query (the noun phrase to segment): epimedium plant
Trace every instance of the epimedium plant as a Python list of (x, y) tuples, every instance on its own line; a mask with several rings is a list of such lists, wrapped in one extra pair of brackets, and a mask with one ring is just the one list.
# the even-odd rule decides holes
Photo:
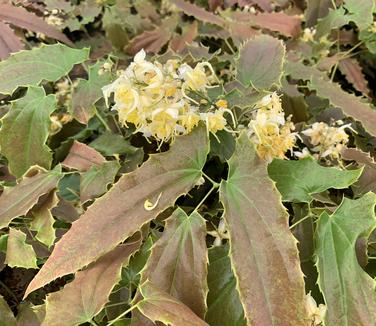
[[(373, 94), (367, 83), (373, 78), (370, 68), (375, 60), (374, 1), (250, 1), (201, 1), (193, 4), (187, 1), (41, 1), (26, 3), (1, 4), (0, 29), (8, 32), (1, 35), (0, 88), (1, 107), (0, 152), (0, 276), (0, 325), (232, 325), (373, 325), (376, 319), (375, 270), (375, 164), (373, 160), (376, 117)], [(40, 34), (14, 33), (7, 22)], [(49, 37), (62, 40), (75, 47), (52, 42)]]

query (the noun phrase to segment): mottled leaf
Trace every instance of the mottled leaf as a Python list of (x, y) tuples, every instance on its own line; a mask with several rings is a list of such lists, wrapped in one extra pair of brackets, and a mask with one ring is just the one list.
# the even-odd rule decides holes
[(77, 273), (74, 280), (68, 284), (61, 290), (48, 295), (46, 301), (46, 314), (45, 319), (42, 325), (54, 325), (58, 326), (73, 325), (78, 325), (87, 322), (97, 315), (107, 302), (112, 289), (116, 283), (120, 280), (122, 264), (127, 264), (130, 257), (140, 246), (140, 240), (132, 243), (119, 246), (96, 261), (83, 270)]
[(17, 324), (16, 320), (12, 312), (4, 298), (0, 295), (0, 319), (1, 325), (8, 326), (16, 326)]
[[(56, 245), (51, 255), (40, 271), (32, 281), (27, 290), (26, 295), (59, 277), (76, 271), (95, 260), (112, 249), (119, 243), (134, 233), (143, 225), (154, 218), (162, 211), (174, 203), (177, 197), (188, 192), (201, 176), (201, 170), (205, 162), (208, 151), (208, 141), (205, 128), (200, 126), (187, 136), (178, 137), (168, 152), (153, 156), (138, 169), (131, 173), (123, 175), (115, 185), (102, 197), (93, 204), (78, 220), (73, 223), (71, 228)], [(152, 211), (144, 208), (147, 201), (156, 205)]]
[(5, 263), (10, 267), (34, 268), (38, 268), (37, 263), (35, 251), (31, 245), (26, 243), (26, 234), (19, 230), (14, 228), (9, 228), (9, 235), (7, 243), (7, 249)]
[(23, 45), (12, 29), (9, 25), (1, 21), (0, 22), (0, 60), (5, 59), (12, 53), (17, 52), (23, 49)]
[(44, 201), (36, 207), (32, 209), (31, 213), (33, 217), (33, 219), (30, 225), (30, 230), (36, 231), (35, 238), (39, 241), (44, 244), (48, 247), (52, 246), (56, 238), (55, 233), (55, 229), (52, 227), (55, 221), (51, 213), (51, 209), (57, 205), (58, 201), (55, 191), (51, 191), (50, 193)]
[(106, 192), (108, 184), (113, 183), (116, 175), (120, 167), (119, 161), (107, 161), (99, 165), (95, 165), (90, 168), (86, 173), (81, 174), (80, 191), (80, 199), (82, 203), (86, 202), (88, 200), (98, 197)]
[(25, 29), (35, 32), (39, 32), (44, 34), (47, 36), (71, 45), (73, 45), (71, 41), (61, 32), (53, 26), (50, 25), (41, 18), (37, 16), (31, 12), (28, 12), (25, 8), (21, 7), (17, 7), (9, 4), (0, 4), (0, 20), (5, 21), (12, 24)]
[(88, 58), (89, 49), (73, 49), (61, 44), (43, 46), (26, 51), (22, 51), (12, 55), (5, 61), (0, 62), (0, 94), (12, 94), (16, 88), (20, 86), (38, 85), (42, 80), (55, 81), (63, 76), (67, 75), (74, 65), (83, 62)]
[(207, 300), (208, 308), (205, 318), (209, 325), (234, 326), (247, 326), (246, 321), (244, 317), (244, 313), (236, 287), (236, 280), (231, 267), (231, 262), (228, 255), (229, 249), (229, 245), (224, 245), (226, 246), (214, 247), (209, 250), (209, 259), (208, 282), (209, 291)]
[(276, 159), (268, 166), (268, 171), (269, 175), (276, 183), (277, 188), (281, 194), (283, 201), (304, 202), (308, 203), (312, 201), (312, 194), (319, 193), (331, 188), (338, 189), (345, 189), (358, 180), (362, 172), (362, 169), (350, 170), (341, 170), (337, 168), (320, 166), (311, 156), (300, 160), (295, 161)]
[(88, 171), (92, 166), (99, 165), (106, 161), (104, 157), (98, 152), (93, 148), (83, 143), (77, 142), (79, 141), (74, 141), (72, 147), (71, 147), (67, 156), (62, 163), (63, 166), (70, 168), (75, 169), (82, 172)]
[(52, 161), (52, 154), (49, 148), (46, 144), (49, 132), (50, 120), (50, 115), (56, 108), (56, 100), (55, 96), (51, 94), (46, 96), (44, 89), (39, 87), (30, 87), (24, 97), (13, 102), (9, 111), (2, 119), (3, 124), (0, 133), (0, 141), (1, 153), (8, 159), (10, 172), (17, 177), (22, 176), (31, 166), (36, 165), (49, 169)]
[(237, 280), (240, 297), (248, 324), (258, 325), (305, 325), (307, 321), (307, 314), (304, 302), (305, 293), (304, 288), (303, 274), (300, 269), (296, 240), (289, 230), (287, 213), (280, 200), (279, 194), (267, 174), (267, 164), (258, 157), (253, 145), (243, 132), (237, 142), (235, 153), (229, 161), (229, 172), (227, 181), (222, 181), (220, 188), (220, 198), (225, 210), (224, 214), (230, 238), (230, 255), (233, 269)]
[(149, 281), (147, 281), (139, 288), (143, 298), (137, 305), (139, 310), (150, 319), (154, 321), (160, 321), (167, 325), (182, 326), (203, 326), (208, 324), (206, 323), (196, 315), (186, 306), (165, 292), (161, 291)]
[(284, 61), (285, 49), (282, 42), (268, 35), (262, 35), (248, 41), (240, 48), (239, 57), (236, 64), (237, 72), (237, 78), (245, 87), (252, 86), (258, 89), (268, 89), (275, 85), (279, 86), (281, 81), (282, 71), (282, 66)]
[(373, 325), (376, 319), (376, 306), (375, 281), (359, 266), (355, 250), (356, 242), (359, 237), (368, 237), (376, 225), (374, 210), (376, 202), (376, 194), (369, 193), (356, 200), (352, 200), (345, 198), (337, 210), (331, 216), (326, 212), (322, 213), (319, 219), (316, 232), (316, 249), (317, 267), (319, 274), (318, 283), (324, 296), (327, 307), (327, 312), (325, 318), (326, 325), (360, 325), (364, 326)]
[(72, 98), (72, 108), (71, 108), (73, 117), (78, 121), (83, 124), (87, 124), (90, 119), (94, 116), (95, 112), (94, 104), (103, 96), (102, 87), (111, 83), (111, 75), (108, 71), (101, 74), (100, 75), (99, 71), (104, 62), (99, 61), (94, 65), (89, 67), (87, 80), (83, 79), (78, 79), (78, 84), (74, 91)]
[(0, 197), (0, 228), (7, 227), (11, 220), (19, 216), (25, 215), (38, 201), (41, 196), (48, 193), (53, 189), (57, 187), (58, 182), (62, 176), (60, 171), (57, 167), (52, 171), (48, 171), (38, 168), (32, 168), (16, 186), (9, 188), (5, 188), (3, 193)]
[(178, 208), (166, 222), (165, 229), (162, 236), (154, 245), (146, 265), (141, 274), (141, 283), (149, 280), (161, 290), (167, 293), (190, 308), (197, 316), (203, 318), (206, 310), (207, 280), (207, 251), (205, 239), (206, 235), (206, 229), (204, 220), (199, 213), (195, 212), (188, 216), (182, 209)]

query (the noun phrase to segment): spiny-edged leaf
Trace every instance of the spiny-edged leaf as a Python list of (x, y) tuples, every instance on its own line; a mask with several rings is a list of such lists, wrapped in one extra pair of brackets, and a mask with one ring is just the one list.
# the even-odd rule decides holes
[(357, 60), (352, 58), (346, 58), (344, 59), (339, 61), (338, 68), (340, 69), (341, 73), (343, 73), (348, 81), (353, 84), (354, 88), (362, 93), (367, 96), (369, 95), (370, 91), (369, 87), (368, 86), (368, 82), (365, 77), (365, 76), (362, 71), (362, 68)]
[(36, 255), (32, 246), (26, 243), (26, 234), (19, 230), (14, 228), (9, 228), (9, 235), (7, 243), (7, 249), (5, 263), (10, 267), (34, 268), (38, 268), (37, 264)]
[(97, 315), (107, 302), (112, 289), (120, 279), (122, 265), (127, 264), (130, 257), (140, 246), (140, 240), (128, 244), (120, 245), (90, 265), (85, 269), (77, 273), (74, 280), (68, 284), (61, 290), (48, 295), (46, 301), (46, 316), (42, 325), (54, 325), (58, 326), (73, 325), (78, 325), (87, 322)]
[(155, 322), (159, 321), (167, 325), (182, 326), (207, 326), (208, 324), (201, 319), (191, 310), (188, 307), (165, 292), (160, 290), (159, 288), (149, 281), (147, 281), (139, 288), (143, 298), (137, 305), (138, 309), (147, 317)]
[(220, 198), (225, 208), (224, 215), (230, 237), (230, 256), (247, 322), (256, 325), (304, 325), (307, 321), (307, 314), (304, 302), (305, 293), (304, 288), (303, 274), (300, 269), (296, 240), (289, 231), (287, 213), (281, 202), (280, 197), (272, 181), (267, 174), (267, 164), (258, 157), (254, 146), (243, 132), (237, 141), (235, 153), (229, 161), (229, 172), (227, 181), (222, 181), (220, 188)]
[(267, 35), (262, 35), (248, 41), (240, 48), (239, 57), (236, 64), (237, 72), (237, 78), (245, 87), (252, 86), (258, 89), (268, 89), (275, 85), (279, 86), (280, 84), (282, 73), (282, 68), (284, 60), (285, 50), (283, 43), (277, 39)]
[(231, 263), (228, 255), (229, 249), (228, 245), (218, 247), (214, 247), (209, 250), (208, 284), (209, 290), (207, 302), (208, 306), (208, 310), (205, 316), (206, 322), (210, 325), (233, 326), (246, 326), (246, 321), (244, 317), (244, 313), (236, 287), (236, 280), (231, 267)]
[(5, 188), (3, 193), (0, 197), (0, 228), (8, 226), (12, 219), (26, 214), (37, 202), (40, 196), (50, 192), (53, 189), (57, 187), (58, 182), (62, 176), (62, 175), (58, 167), (53, 170), (48, 172), (43, 169), (37, 167), (30, 170), (16, 186), (9, 188)]
[(316, 25), (317, 20), (324, 17), (328, 14), (329, 10), (329, 9), (333, 7), (333, 3), (332, 0), (310, 0), (308, 1), (307, 2), (307, 8), (305, 14), (305, 16), (307, 27), (311, 27), (315, 25)]
[(16, 326), (17, 324), (16, 319), (13, 314), (13, 312), (12, 312), (4, 298), (0, 295), (0, 321), (1, 325), (8, 326)]
[(157, 241), (153, 247), (147, 263), (141, 274), (141, 284), (148, 279), (161, 290), (167, 293), (190, 308), (195, 314), (202, 318), (204, 317), (206, 309), (207, 281), (207, 251), (205, 239), (206, 235), (206, 229), (204, 220), (199, 213), (195, 212), (188, 216), (182, 209), (178, 208), (166, 222), (165, 229), (161, 238)]
[(346, 24), (347, 24), (351, 21), (350, 20), (349, 16), (345, 14), (345, 11), (343, 7), (339, 7), (339, 8), (331, 10), (329, 10), (329, 13), (324, 18), (320, 19), (317, 25), (316, 30), (316, 37), (319, 38), (325, 35), (330, 33), (332, 29), (339, 28)]
[(359, 179), (363, 169), (349, 170), (341, 170), (337, 168), (320, 166), (311, 156), (297, 161), (276, 159), (271, 162), (268, 167), (268, 171), (269, 175), (276, 183), (277, 188), (281, 194), (283, 201), (304, 202), (308, 203), (312, 201), (312, 194), (319, 193), (331, 188), (338, 189), (343, 189), (348, 187)]
[[(162, 211), (174, 203), (177, 197), (188, 192), (195, 183), (200, 179), (208, 151), (208, 142), (205, 127), (201, 125), (190, 134), (186, 136), (178, 137), (171, 147), (169, 151), (153, 156), (140, 168), (131, 173), (123, 175), (119, 180), (104, 196), (99, 199), (76, 221), (72, 225), (70, 229), (55, 246), (54, 250), (49, 258), (40, 271), (32, 281), (26, 291), (26, 295), (59, 277), (77, 271), (111, 250), (119, 243), (133, 234), (143, 225), (154, 218)], [(148, 201), (156, 205), (152, 211), (145, 208)]]
[(99, 165), (95, 165), (90, 168), (86, 173), (81, 174), (80, 185), (80, 199), (82, 203), (88, 200), (92, 199), (101, 195), (106, 192), (108, 184), (113, 183), (116, 175), (120, 167), (119, 161), (107, 161)]
[(110, 83), (111, 81), (111, 75), (109, 72), (105, 72), (102, 74), (99, 73), (100, 69), (103, 64), (103, 61), (99, 61), (94, 65), (89, 67), (88, 76), (87, 80), (83, 79), (79, 79), (78, 84), (73, 94), (72, 101), (72, 108), (71, 108), (73, 117), (78, 121), (83, 124), (87, 124), (90, 119), (94, 116), (95, 112), (94, 104), (102, 97), (102, 87)]
[(48, 247), (52, 246), (56, 238), (55, 233), (55, 229), (52, 227), (55, 221), (51, 213), (51, 209), (57, 205), (58, 201), (55, 191), (51, 191), (45, 200), (36, 207), (32, 209), (31, 213), (33, 218), (33, 219), (30, 225), (30, 230), (36, 231), (35, 238), (39, 241), (44, 244)]
[(39, 32), (44, 34), (47, 36), (71, 45), (73, 44), (64, 34), (54, 27), (50, 25), (45, 21), (41, 18), (32, 13), (27, 11), (24, 7), (18, 7), (8, 4), (0, 4), (0, 20), (5, 21), (19, 27), (35, 32)]
[(198, 31), (198, 26), (197, 21), (193, 21), (195, 22), (191, 23), (187, 26), (183, 27), (183, 30), (181, 35), (175, 36), (175, 37), (171, 39), (170, 44), (171, 49), (176, 52), (179, 53), (183, 51), (185, 49), (186, 45), (192, 43), (195, 38), (196, 38)]
[(207, 11), (203, 8), (184, 0), (172, 0), (171, 2), (175, 5), (186, 14), (190, 16), (192, 16), (201, 21), (208, 23), (214, 24), (219, 26), (222, 27), (226, 24), (225, 20), (219, 16)]
[(0, 22), (0, 60), (5, 59), (12, 53), (17, 52), (23, 49), (23, 45), (12, 29), (9, 25), (1, 21)]
[(104, 157), (98, 152), (93, 148), (83, 143), (77, 142), (79, 141), (74, 141), (71, 147), (67, 156), (62, 163), (63, 166), (70, 168), (75, 169), (82, 172), (87, 171), (93, 166), (102, 164), (106, 161)]
[(10, 172), (17, 177), (22, 176), (31, 166), (36, 165), (49, 169), (52, 161), (52, 154), (49, 148), (46, 144), (49, 132), (49, 127), (51, 123), (50, 115), (56, 108), (56, 100), (55, 96), (51, 94), (46, 96), (44, 89), (40, 87), (30, 87), (24, 97), (13, 102), (9, 111), (2, 119), (3, 124), (0, 133), (0, 152), (8, 159)]
[(319, 217), (316, 233), (316, 254), (319, 277), (318, 282), (325, 299), (327, 310), (325, 318), (326, 325), (360, 325), (365, 326), (374, 325), (376, 318), (376, 305), (375, 282), (358, 264), (355, 248), (357, 239), (361, 237), (368, 238), (376, 224), (374, 209), (376, 202), (376, 194), (368, 193), (358, 200), (352, 200), (345, 198), (338, 209), (331, 215), (325, 212)]
[(135, 153), (138, 149), (132, 146), (129, 141), (122, 136), (118, 134), (114, 134), (110, 132), (105, 132), (88, 145), (106, 156), (112, 156), (116, 154), (131, 154)]
[(63, 76), (67, 75), (74, 65), (83, 62), (88, 59), (89, 49), (73, 49), (61, 44), (43, 46), (26, 51), (21, 51), (10, 56), (7, 60), (0, 62), (0, 94), (12, 94), (14, 90), (21, 86), (38, 85), (42, 80), (55, 81)]
[(373, 0), (346, 0), (344, 4), (345, 8), (347, 9), (350, 14), (351, 20), (355, 22), (358, 27), (362, 30), (368, 28), (373, 22), (373, 10), (375, 4)]
[(328, 99), (333, 106), (336, 106), (341, 108), (345, 115), (352, 117), (357, 120), (360, 121), (366, 130), (373, 135), (376, 135), (376, 110), (372, 109), (368, 103), (362, 101), (362, 99), (355, 96), (342, 90), (338, 84), (334, 83), (327, 79), (325, 74), (312, 67), (306, 66), (299, 62), (287, 61), (285, 66), (286, 70), (286, 74), (298, 79), (309, 80), (308, 87), (312, 90), (316, 90), (318, 96), (324, 98)]

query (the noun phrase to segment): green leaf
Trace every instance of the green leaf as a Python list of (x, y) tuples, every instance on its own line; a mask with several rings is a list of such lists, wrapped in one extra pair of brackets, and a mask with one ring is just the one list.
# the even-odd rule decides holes
[(236, 287), (236, 279), (232, 271), (230, 259), (228, 255), (229, 249), (229, 245), (224, 245), (226, 246), (214, 247), (209, 250), (209, 259), (208, 282), (209, 291), (207, 300), (208, 308), (205, 318), (209, 325), (234, 326), (247, 326), (246, 321), (244, 318), (244, 313)]
[(285, 47), (281, 41), (268, 35), (262, 35), (252, 39), (243, 44), (239, 51), (239, 57), (236, 62), (237, 78), (245, 87), (253, 86), (257, 89), (269, 89), (274, 85), (280, 87), (285, 53)]
[(339, 7), (338, 9), (333, 10), (329, 10), (329, 13), (322, 19), (320, 19), (317, 25), (316, 29), (316, 33), (315, 37), (318, 38), (330, 33), (332, 29), (339, 28), (346, 24), (348, 24), (350, 20), (349, 16), (345, 14), (345, 11), (343, 7)]
[(119, 161), (107, 161), (100, 165), (94, 165), (85, 173), (81, 174), (80, 191), (80, 198), (82, 203), (86, 202), (86, 201), (100, 196), (106, 192), (108, 184), (113, 183), (116, 175), (120, 167)]
[(7, 245), (7, 249), (5, 263), (10, 267), (34, 268), (38, 268), (37, 264), (36, 255), (32, 246), (26, 243), (26, 234), (17, 229), (11, 228), (9, 230), (9, 235)]
[(62, 44), (55, 44), (53, 45), (42, 45), (41, 47), (26, 51), (21, 51), (14, 54), (5, 61), (0, 62), (0, 93), (5, 94), (12, 94), (18, 87), (23, 86), (37, 85), (43, 80), (52, 81), (56, 81), (60, 78), (68, 74), (75, 64), (81, 63), (88, 59), (89, 49), (73, 49)]
[(154, 245), (146, 265), (141, 274), (141, 283), (148, 280), (157, 286), (161, 290), (167, 293), (190, 308), (198, 316), (203, 318), (206, 312), (207, 278), (207, 251), (205, 239), (206, 233), (205, 221), (198, 212), (194, 212), (188, 216), (181, 208), (177, 208), (166, 222), (165, 229), (162, 236)]
[(368, 29), (373, 22), (373, 10), (375, 5), (373, 0), (345, 0), (344, 6), (350, 14), (350, 19), (356, 23), (360, 30)]
[(111, 73), (105, 71), (103, 74), (99, 74), (99, 71), (104, 62), (99, 60), (96, 64), (89, 67), (88, 76), (87, 80), (83, 79), (79, 79), (78, 84), (74, 91), (72, 99), (72, 114), (75, 119), (81, 123), (87, 124), (89, 120), (93, 117), (95, 113), (95, 109), (94, 105), (103, 95), (102, 91), (102, 87), (106, 85), (111, 83)]
[(57, 205), (58, 201), (55, 191), (51, 191), (47, 198), (41, 203), (37, 207), (33, 208), (31, 212), (33, 217), (33, 219), (30, 225), (30, 230), (36, 231), (35, 238), (39, 241), (44, 244), (48, 247), (52, 246), (56, 238), (55, 233), (55, 229), (52, 227), (55, 221), (51, 213), (51, 209)]
[(1, 295), (0, 296), (0, 319), (1, 325), (8, 326), (16, 326), (17, 324), (16, 319), (13, 314), (7, 303)]
[(120, 280), (122, 264), (127, 264), (130, 257), (139, 247), (141, 242), (140, 239), (135, 242), (119, 246), (96, 261), (83, 270), (77, 273), (74, 280), (68, 284), (60, 291), (49, 294), (46, 299), (46, 316), (43, 324), (48, 325), (53, 325), (64, 316), (64, 325), (78, 325), (87, 322), (97, 315), (108, 301), (108, 298), (114, 285)]
[(375, 282), (359, 265), (356, 254), (356, 242), (358, 238), (363, 237), (368, 238), (376, 225), (374, 210), (376, 202), (376, 194), (368, 193), (358, 200), (352, 200), (345, 198), (337, 210), (331, 215), (325, 212), (319, 217), (316, 233), (316, 261), (319, 274), (318, 282), (325, 299), (327, 310), (325, 321), (326, 325), (374, 325), (376, 318), (376, 305)]
[(210, 154), (218, 156), (222, 162), (226, 162), (232, 155), (234, 151), (235, 147), (235, 141), (234, 136), (230, 133), (223, 130), (216, 132), (215, 137), (211, 134), (210, 135)]
[[(78, 220), (73, 223), (71, 228), (56, 245), (51, 255), (40, 271), (32, 281), (27, 290), (26, 295), (59, 277), (76, 271), (94, 261), (112, 249), (119, 243), (130, 236), (168, 207), (172, 205), (179, 196), (188, 192), (196, 183), (200, 179), (208, 151), (208, 140), (206, 136), (206, 129), (202, 124), (189, 135), (178, 137), (171, 147), (169, 151), (153, 156), (140, 168), (131, 173), (123, 175), (115, 185), (102, 197), (95, 202)], [(154, 209), (145, 209), (147, 200), (156, 205)]]
[(230, 238), (230, 256), (247, 322), (256, 325), (282, 325), (287, 321), (292, 325), (305, 325), (307, 321), (307, 314), (304, 302), (305, 295), (303, 275), (300, 269), (296, 240), (292, 235), (288, 227), (288, 216), (272, 180), (267, 177), (267, 163), (258, 157), (254, 146), (243, 132), (237, 142), (235, 152), (229, 162), (229, 168), (228, 181), (221, 181), (220, 192), (220, 199), (224, 206), (224, 215)]
[(50, 115), (56, 108), (56, 100), (53, 94), (46, 96), (44, 89), (39, 87), (30, 87), (25, 97), (13, 102), (9, 111), (2, 120), (3, 124), (0, 133), (0, 141), (1, 153), (8, 159), (10, 172), (17, 177), (22, 176), (31, 166), (36, 165), (49, 169), (52, 161), (52, 154), (49, 148), (46, 144), (49, 132), (50, 120)]
[(347, 188), (352, 184), (357, 181), (361, 174), (363, 169), (349, 170), (341, 170), (337, 168), (320, 166), (311, 156), (300, 160), (295, 161), (276, 159), (271, 162), (268, 167), (268, 171), (269, 175), (276, 183), (277, 188), (282, 195), (283, 201), (302, 202), (308, 203), (312, 201), (312, 194), (319, 193), (331, 188), (338, 189), (343, 189)]
[(186, 306), (168, 294), (160, 290), (149, 281), (147, 281), (139, 288), (143, 298), (137, 305), (139, 310), (147, 317), (155, 322), (159, 321), (167, 325), (186, 326), (209, 326), (205, 322), (196, 315)]
[(110, 132), (106, 132), (101, 135), (88, 145), (95, 149), (99, 152), (106, 156), (112, 156), (116, 154), (132, 154), (138, 149), (132, 146), (124, 137), (118, 134), (114, 134)]
[(5, 188), (3, 193), (0, 197), (0, 228), (8, 226), (12, 219), (26, 214), (37, 202), (40, 197), (45, 194), (48, 193), (57, 186), (58, 182), (62, 176), (61, 172), (58, 167), (48, 172), (40, 168), (36, 167), (29, 170), (22, 180), (15, 186), (11, 188)]

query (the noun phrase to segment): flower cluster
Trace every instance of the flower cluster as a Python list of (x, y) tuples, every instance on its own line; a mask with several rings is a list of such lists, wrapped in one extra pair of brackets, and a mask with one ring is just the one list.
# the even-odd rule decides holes
[(288, 150), (292, 150), (296, 140), (296, 134), (292, 132), (294, 129), (294, 125), (288, 118), (286, 121), (280, 99), (276, 93), (271, 94), (266, 96), (256, 105), (254, 114), (248, 126), (249, 128), (248, 134), (256, 145), (259, 156), (269, 162), (274, 158), (285, 158), (285, 155)]
[(309, 292), (306, 296), (306, 305), (308, 313), (311, 319), (312, 325), (315, 326), (323, 325), (323, 322), (326, 311), (326, 306), (320, 303), (318, 307), (317, 304), (315, 300), (311, 295)]
[(120, 75), (113, 83), (104, 87), (102, 92), (107, 100), (113, 93), (115, 103), (114, 107), (118, 112), (120, 122), (126, 126), (129, 122), (136, 127), (136, 132), (141, 132), (147, 137), (153, 136), (160, 141), (167, 141), (176, 135), (190, 133), (195, 126), (201, 121), (205, 121), (208, 131), (214, 133), (225, 128), (226, 120), (223, 115), (226, 111), (230, 112), (227, 108), (227, 101), (221, 100), (204, 112), (201, 112), (200, 103), (188, 95), (195, 94), (202, 98), (206, 97), (207, 90), (215, 79), (215, 74), (209, 62), (200, 62), (193, 68), (186, 64), (182, 64), (177, 60), (170, 59), (163, 65), (158, 62), (153, 63), (145, 60), (146, 53), (142, 50), (134, 56), (134, 61)]
[(339, 157), (340, 153), (347, 143), (349, 138), (345, 131), (346, 127), (347, 128), (351, 129), (350, 124), (347, 124), (340, 127), (329, 126), (329, 125), (323, 122), (316, 122), (309, 128), (301, 132), (308, 137), (310, 142), (313, 146), (312, 151), (316, 154), (314, 155), (317, 159), (328, 157), (333, 159), (337, 159)]

